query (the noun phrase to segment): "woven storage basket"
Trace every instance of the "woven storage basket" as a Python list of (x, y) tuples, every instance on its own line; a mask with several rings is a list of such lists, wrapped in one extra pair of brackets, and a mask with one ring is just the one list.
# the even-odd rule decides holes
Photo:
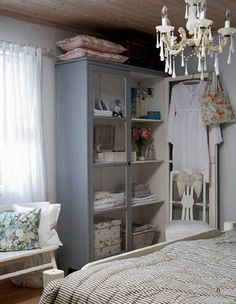
[[(158, 239), (159, 231), (156, 229), (158, 228), (153, 227), (153, 228), (138, 232), (134, 232), (133, 235), (133, 249), (136, 249), (152, 245), (154, 241)], [(122, 232), (122, 248), (125, 244), (126, 238), (126, 233), (124, 232)]]

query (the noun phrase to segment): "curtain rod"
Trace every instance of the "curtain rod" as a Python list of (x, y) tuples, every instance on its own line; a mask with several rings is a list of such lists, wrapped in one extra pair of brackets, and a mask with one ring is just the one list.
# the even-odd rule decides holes
[(5, 43), (3, 42), (10, 43), (11, 43), (19, 45), (22, 47), (27, 46), (32, 47), (36, 47), (41, 48), (42, 52), (42, 54), (50, 57), (54, 56), (54, 53), (52, 49), (50, 48), (44, 47), (40, 47), (38, 46), (25, 44), (11, 41), (1, 40), (0, 39), (0, 43)]

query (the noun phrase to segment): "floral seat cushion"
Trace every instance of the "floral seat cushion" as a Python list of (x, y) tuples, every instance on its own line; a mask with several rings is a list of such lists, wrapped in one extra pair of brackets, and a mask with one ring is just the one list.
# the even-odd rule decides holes
[(39, 248), (39, 241), (38, 243), (39, 238), (38, 231), (40, 219), (40, 215), (41, 209), (34, 209), (25, 212), (5, 211), (0, 212), (0, 251), (17, 251), (34, 249)]

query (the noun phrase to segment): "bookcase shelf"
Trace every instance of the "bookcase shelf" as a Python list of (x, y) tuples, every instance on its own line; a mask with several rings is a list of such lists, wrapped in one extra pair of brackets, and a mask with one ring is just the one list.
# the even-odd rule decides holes
[(154, 205), (161, 204), (162, 204), (166, 201), (162, 199), (160, 199), (152, 202), (150, 202), (149, 201), (138, 203), (133, 203), (132, 206), (134, 208), (142, 206)]
[(136, 165), (149, 164), (162, 163), (165, 161), (161, 159), (156, 159), (158, 160), (146, 160), (140, 161), (142, 160), (138, 161), (134, 161), (133, 160), (132, 165)]

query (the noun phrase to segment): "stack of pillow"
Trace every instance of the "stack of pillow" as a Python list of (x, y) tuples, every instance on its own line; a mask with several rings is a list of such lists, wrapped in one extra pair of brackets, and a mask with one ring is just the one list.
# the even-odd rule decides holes
[(127, 50), (123, 46), (106, 40), (91, 36), (85, 35), (78, 35), (78, 36), (70, 38), (57, 42), (57, 46), (67, 52), (65, 54), (58, 56), (59, 60), (70, 60), (85, 57), (93, 59), (97, 59), (110, 61), (123, 63), (129, 58), (119, 54)]
[(38, 203), (30, 203), (11, 206), (10, 210), (0, 211), (0, 251), (4, 252), (9, 251), (15, 251), (35, 249), (43, 246), (62, 245), (57, 233), (56, 228), (61, 206), (60, 204), (51, 204), (48, 202), (42, 202)]

